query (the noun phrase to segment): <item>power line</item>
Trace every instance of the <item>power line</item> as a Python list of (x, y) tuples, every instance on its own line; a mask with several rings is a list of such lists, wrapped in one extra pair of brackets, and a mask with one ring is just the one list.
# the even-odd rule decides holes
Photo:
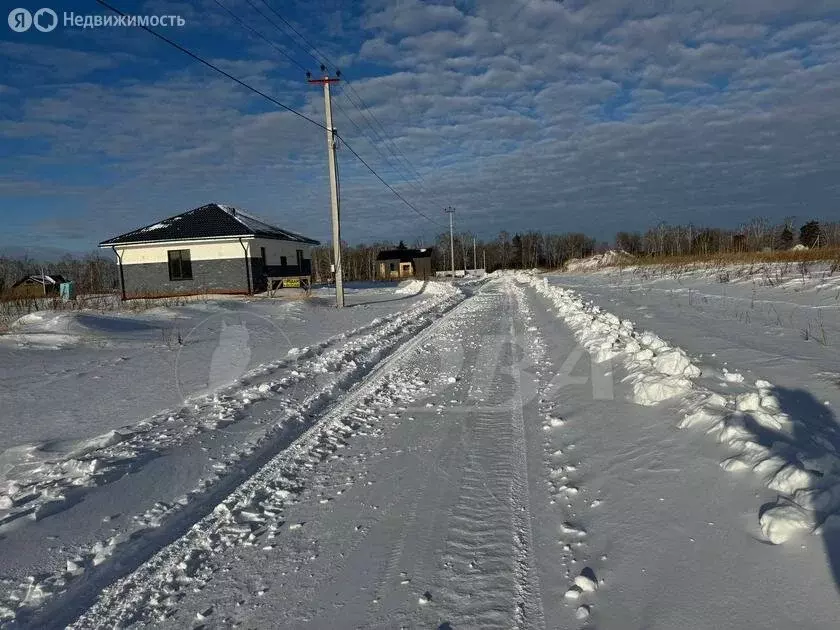
[(376, 138), (372, 138), (370, 134), (365, 132), (359, 125), (341, 105), (337, 99), (334, 103), (335, 106), (359, 134), (362, 137), (373, 147), (382, 159), (385, 164), (389, 167), (394, 174), (405, 179), (405, 173), (398, 170), (390, 160), (388, 156), (382, 151)]
[[(427, 183), (422, 176), (390, 137), (382, 124), (366, 104), (350, 82), (346, 81), (348, 87), (358, 100), (362, 108), (354, 101), (346, 90), (342, 90), (342, 94), (355, 108), (379, 142), (383, 144), (393, 157), (399, 167), (405, 174), (405, 181), (420, 193), (432, 197), (437, 197), (436, 194), (426, 189)], [(370, 119), (376, 122), (381, 132), (380, 134)], [(389, 163), (389, 159), (385, 158)]]
[(383, 160), (386, 165), (389, 166), (393, 173), (402, 179), (404, 183), (412, 187), (414, 193), (419, 195), (432, 196), (429, 192), (417, 185), (404, 170), (400, 171), (399, 166), (396, 167), (389, 157), (382, 151), (378, 145), (384, 142), (378, 138), (371, 139), (348, 114), (336, 101), (336, 106), (359, 132), (374, 148)]
[[(326, 131), (327, 129), (324, 125), (295, 109), (282, 103), (273, 97), (248, 84), (234, 76), (170, 39), (146, 26), (137, 24), (142, 29), (179, 50), (193, 59), (210, 68), (216, 72), (224, 76), (250, 91), (259, 95), (276, 105), (313, 124)], [(126, 16), (128, 15), (109, 4), (104, 0), (96, 0), (96, 2), (121, 16)]]
[[(329, 131), (326, 126), (298, 111), (286, 105), (269, 95), (241, 80), (170, 39), (146, 26), (138, 25), (142, 29), (159, 39), (167, 43), (200, 63), (231, 80), (250, 91), (264, 98), (274, 104), (317, 126), (325, 131)], [(433, 223), (438, 224), (408, 201), (379, 175), (338, 133), (334, 133), (342, 142), (347, 149), (384, 185), (401, 201), (419, 215)], [(96, 0), (96, 2), (119, 15), (123, 16), (127, 15), (104, 0)]]
[[(401, 163), (399, 158), (392, 147), (393, 143), (388, 137), (381, 123), (377, 123), (385, 136), (380, 135), (365, 114), (351, 98), (345, 94), (348, 100), (360, 113), (375, 137), (373, 141), (362, 130), (359, 126), (340, 105), (337, 100), (335, 104), (341, 112), (362, 135), (365, 136), (380, 155), (388, 166), (393, 170), (394, 174), (403, 177), (407, 183), (414, 187), (418, 193), (431, 196), (431, 193), (416, 185), (412, 180), (417, 178), (412, 173), (410, 165), (408, 169)], [(265, 0), (261, 0), (264, 5), (279, 19), (285, 24), (316, 53), (320, 54), (324, 61), (335, 67), (331, 60), (316, 47), (308, 38), (299, 31), (273, 7)], [(263, 17), (282, 34), (286, 36), (302, 50), (317, 62), (322, 64), (322, 60), (306, 49), (274, 21), (269, 18), (255, 6), (252, 0), (245, 0), (249, 5)], [(382, 151), (379, 147), (379, 143), (384, 144), (396, 161), (396, 167)], [(352, 151), (346, 141), (342, 137), (342, 140), (354, 154), (358, 156), (358, 152)], [(352, 91), (357, 94), (352, 86), (349, 86)], [(358, 100), (363, 103), (360, 96), (357, 95)], [(373, 116), (372, 111), (369, 115)], [(386, 183), (392, 190), (391, 186)], [(404, 169), (404, 172), (399, 172)]]
[[(401, 156), (410, 173), (422, 180), (422, 176), (410, 163), (407, 158), (393, 141), (389, 138), (382, 124), (371, 110), (365, 103), (361, 97), (349, 81), (346, 82), (350, 90), (358, 100), (362, 107), (378, 125), (382, 132), (384, 137), (391, 148), (392, 153), (396, 152)], [(361, 112), (362, 111), (354, 102), (354, 106)], [(348, 94), (347, 96), (348, 100), (353, 101)], [(395, 158), (399, 160), (399, 158), (395, 153)]]
[[(297, 46), (316, 61), (316, 63), (332, 66), (334, 70), (337, 69), (336, 65), (324, 54), (304, 35), (299, 31), (271, 5), (265, 0), (261, 0), (264, 5), (293, 32), (305, 43), (311, 48), (308, 50), (286, 33), (289, 38), (293, 40)], [(322, 57), (320, 59), (313, 53), (317, 53)]]
[[(252, 7), (254, 11), (267, 22), (282, 32), (281, 27), (262, 11), (260, 9), (252, 0), (245, 0), (248, 5)], [(302, 64), (295, 62), (298, 67), (305, 72), (306, 68)], [(268, 8), (271, 9), (270, 5)]]
[(384, 155), (376, 142), (371, 140), (370, 136), (366, 134), (363, 130), (340, 104), (338, 100), (333, 102), (337, 109), (356, 130), (360, 136), (364, 137), (379, 154), (386, 163), (390, 166), (392, 171), (396, 174), (396, 169), (393, 168), (393, 165), (387, 162), (387, 156)]
[(396, 190), (381, 177), (338, 133), (334, 134), (341, 139), (345, 147), (382, 183), (399, 199), (406, 205), (419, 215), (424, 218), (433, 223), (440, 226), (440, 224), (429, 217), (409, 202)]
[[(380, 134), (366, 114), (349, 95), (342, 91), (348, 100), (362, 116), (363, 123), (367, 125), (376, 137), (371, 143), (394, 172), (408, 181), (413, 179), (419, 182), (417, 172), (408, 162), (404, 155), (402, 163), (394, 148), (393, 142), (388, 136), (379, 120), (375, 120), (384, 135)], [(273, 14), (287, 26), (285, 30), (256, 6), (252, 0), (245, 0), (249, 5), (281, 34), (288, 38), (301, 50), (319, 64), (327, 63), (335, 68), (335, 64), (323, 53), (302, 33), (296, 28), (266, 0), (260, 0)], [(379, 143), (384, 145), (396, 161), (396, 169), (378, 147)], [(367, 136), (340, 106), (336, 100), (336, 105), (358, 130), (363, 135)], [(352, 85), (348, 85), (356, 97), (368, 111), (369, 115), (373, 116)], [(310, 48), (308, 49), (292, 36), (289, 31), (298, 36)], [(302, 70), (306, 70), (303, 66), (295, 62)], [(398, 173), (401, 169), (405, 169), (405, 173)], [(421, 189), (425, 195), (430, 193)], [(218, 5), (220, 0), (214, 0)], [(285, 51), (281, 51), (285, 55)]]
[(305, 72), (306, 68), (295, 59), (291, 55), (260, 32), (248, 24), (241, 18), (218, 0), (213, 0), (217, 5), (223, 9), (242, 26), (255, 34), (280, 53), (292, 63)]
[[(390, 166), (395, 175), (400, 175), (405, 177), (405, 173), (399, 173), (387, 156), (380, 149), (377, 142), (369, 137), (349, 115), (336, 100), (335, 105), (360, 134), (363, 135), (379, 154), (387, 165)], [(405, 179), (406, 183), (412, 185), (417, 193), (428, 195), (429, 193), (419, 188), (409, 179)], [(420, 213), (423, 217), (428, 218), (425, 214)], [(349, 145), (348, 146), (354, 154), (355, 153)], [(346, 145), (346, 140), (342, 139)], [(417, 209), (412, 207), (415, 211)]]
[[(364, 122), (374, 135), (375, 141), (384, 145), (401, 169), (405, 168), (392, 148), (388, 143), (387, 135), (380, 134), (378, 130), (373, 125), (369, 117), (349, 95), (344, 89), (341, 94), (353, 105), (362, 118)], [(410, 171), (405, 170), (409, 178), (413, 177)], [(348, 82), (348, 87), (352, 88)]]
[[(418, 183), (422, 192), (431, 196), (432, 192), (422, 189), (426, 183), (422, 176), (390, 137), (384, 127), (345, 76), (345, 82), (350, 90), (361, 105), (361, 108), (345, 91), (341, 91), (361, 115), (364, 123), (367, 124), (376, 137), (378, 142), (383, 143), (396, 161), (400, 169), (405, 169), (408, 176), (407, 180), (413, 179)], [(313, 59), (316, 63), (331, 66), (334, 70), (338, 69), (336, 64), (299, 30), (266, 0), (260, 1), (280, 20), (286, 25), (287, 29), (280, 28), (273, 20), (267, 20), (279, 31), (287, 37), (299, 48)], [(310, 48), (308, 49), (297, 40), (289, 34), (289, 29)], [(264, 13), (255, 8), (261, 16), (266, 17)], [(252, 0), (246, 0), (250, 5), (254, 7)], [(373, 122), (378, 126), (382, 133), (378, 132)]]

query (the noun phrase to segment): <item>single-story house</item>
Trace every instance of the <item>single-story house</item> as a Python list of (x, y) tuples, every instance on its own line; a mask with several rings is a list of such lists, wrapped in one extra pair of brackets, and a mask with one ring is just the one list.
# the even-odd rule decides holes
[(382, 280), (405, 278), (418, 278), (424, 280), (434, 276), (432, 265), (432, 248), (410, 249), (404, 246), (394, 249), (381, 251), (377, 256), (377, 277)]
[(58, 296), (61, 284), (66, 282), (65, 278), (58, 274), (45, 274), (28, 275), (22, 278), (13, 284), (9, 292), (9, 297), (14, 297), (18, 298), (29, 297)]
[(116, 254), (123, 299), (173, 296), (205, 293), (250, 294), (267, 290), (269, 278), (299, 279), (308, 283), (311, 278), (311, 250), (319, 241), (274, 226), (248, 213), (226, 205), (211, 203), (101, 242), (98, 247), (111, 250)]

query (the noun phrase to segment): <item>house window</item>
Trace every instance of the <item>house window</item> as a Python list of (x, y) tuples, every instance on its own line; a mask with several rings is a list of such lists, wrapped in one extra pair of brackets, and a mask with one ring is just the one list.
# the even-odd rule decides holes
[(396, 263), (392, 262), (389, 265), (389, 270), (393, 272), (394, 271), (396, 271)]
[(281, 256), (280, 259), (280, 265), (284, 267), (287, 266), (287, 257), (285, 256)]
[(189, 280), (193, 279), (190, 254), (190, 249), (183, 250), (169, 250), (168, 255), (169, 277), (171, 281), (182, 280)]

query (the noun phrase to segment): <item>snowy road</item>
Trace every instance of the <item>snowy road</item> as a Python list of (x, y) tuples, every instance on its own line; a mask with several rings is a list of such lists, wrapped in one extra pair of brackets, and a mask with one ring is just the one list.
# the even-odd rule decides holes
[[(503, 276), (467, 290), (469, 296), (451, 310), (445, 301), (425, 325), (410, 326), (404, 319), (389, 351), (369, 358), (356, 383), (328, 405), (314, 408), (309, 429), (206, 510), (184, 509), (183, 536), (148, 538), (158, 544), (137, 567), (104, 573), (86, 588), (71, 589), (26, 620), (40, 627), (110, 628), (135, 625), (160, 627), (471, 628), (834, 628), (840, 612), (835, 576), (820, 537), (792, 537), (793, 545), (767, 545), (755, 507), (796, 488), (779, 485), (785, 461), (775, 442), (755, 470), (775, 461), (770, 487), (760, 474), (730, 474), (719, 466), (724, 450), (701, 431), (680, 430), (676, 427), (719, 422), (721, 435), (735, 435), (742, 446), (753, 444), (735, 407), (729, 417), (698, 414), (726, 383), (707, 361), (702, 376), (679, 351), (599, 311), (577, 311), (574, 301), (524, 277)], [(827, 472), (836, 453), (823, 444), (819, 460)], [(784, 421), (783, 409), (765, 413), (756, 408), (754, 417)], [(810, 466), (817, 456), (803, 446), (796, 456)], [(129, 547), (115, 550), (111, 562), (119, 567)], [(92, 586), (105, 588), (95, 599)]]
[[(494, 283), (399, 350), (319, 424), (319, 431), (272, 463), (177, 544), (174, 556), (171, 551), (115, 588), (79, 622), (78, 627), (110, 625), (130, 620), (156, 621), (154, 614), (175, 612), (168, 622), (179, 628), (212, 607), (214, 620), (231, 616), (250, 626), (317, 624), (322, 627), (383, 626), (412, 622), (460, 625), (465, 620), (491, 627), (541, 627), (545, 625), (530, 505), (535, 488), (529, 481), (529, 451), (540, 461), (543, 437), (536, 400), (525, 401), (515, 351), (520, 348), (525, 324), (509, 283)], [(161, 598), (173, 569), (209, 546), (213, 553), (198, 571), (186, 571), (184, 585), (169, 596), (179, 602)], [(498, 345), (499, 368), (489, 376), (474, 366), (488, 338)], [(265, 537), (244, 545), (253, 529), (266, 531)], [(277, 493), (264, 498), (264, 486), (280, 485)], [(194, 603), (194, 583), (208, 583)], [(554, 541), (548, 547), (560, 561), (561, 551)]]

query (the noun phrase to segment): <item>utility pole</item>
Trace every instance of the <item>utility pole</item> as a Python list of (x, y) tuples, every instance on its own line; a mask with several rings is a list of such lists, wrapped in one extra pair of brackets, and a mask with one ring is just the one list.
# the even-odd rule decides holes
[(307, 81), (311, 84), (323, 84), (325, 104), (325, 114), (328, 154), (328, 160), (330, 183), (332, 233), (333, 247), (333, 258), (336, 292), (336, 305), (339, 309), (345, 306), (344, 297), (341, 251), (339, 203), (337, 177), (336, 148), (336, 134), (332, 119), (330, 84), (340, 82), (340, 71), (336, 71), (336, 77), (330, 78), (326, 71), (326, 67), (321, 64), (321, 70), (324, 74), (323, 79), (312, 79), (311, 74), (307, 71)]
[(454, 280), (455, 277), (455, 264), (454, 251), (453, 220), (455, 209), (450, 206), (443, 211), (449, 214), (450, 220), (450, 244), (451, 266), (452, 276)]

